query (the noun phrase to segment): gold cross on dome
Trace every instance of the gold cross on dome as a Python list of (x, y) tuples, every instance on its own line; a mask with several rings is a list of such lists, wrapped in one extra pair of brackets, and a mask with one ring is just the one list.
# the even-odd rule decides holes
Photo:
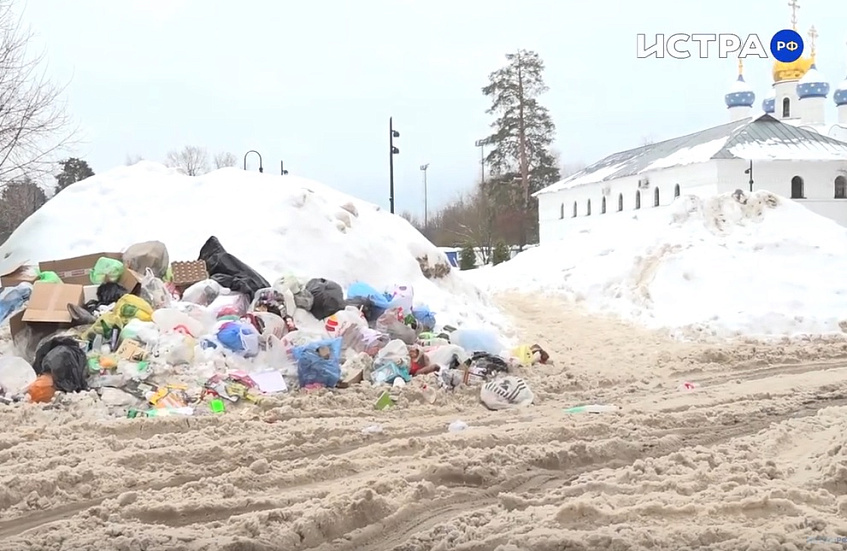
[(792, 28), (796, 31), (797, 19), (797, 11), (800, 6), (797, 0), (789, 0), (788, 5), (792, 10), (792, 14), (791, 18)]
[(816, 51), (815, 47), (816, 43), (816, 38), (819, 36), (813, 24), (808, 32), (808, 36), (810, 40), (810, 51), (813, 57)]

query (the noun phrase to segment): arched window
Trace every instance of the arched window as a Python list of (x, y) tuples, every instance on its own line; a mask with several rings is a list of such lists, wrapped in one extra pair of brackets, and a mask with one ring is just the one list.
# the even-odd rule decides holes
[(605, 195), (603, 198), (602, 196), (601, 207), (601, 214), (605, 214), (606, 212), (606, 200)]
[(798, 175), (793, 177), (791, 181), (791, 199), (804, 199), (804, 183), (803, 178)]
[(560, 219), (564, 219), (565, 215), (565, 207), (563, 202), (560, 207)]
[(657, 186), (654, 190), (654, 207), (656, 207), (660, 206), (660, 191), (658, 187)]
[(840, 199), (847, 199), (847, 177), (841, 175), (836, 177), (834, 183), (834, 190), (835, 192), (834, 197)]
[(573, 210), (572, 217), (577, 217), (577, 205), (576, 200), (573, 205)]
[(680, 196), (680, 188), (679, 184), (676, 184), (674, 190), (674, 198), (676, 198)]
[(641, 207), (641, 197), (640, 190), (636, 190), (635, 201), (635, 209), (640, 209)]
[(586, 216), (590, 216), (591, 214), (591, 201), (589, 198), (587, 201)]
[(619, 212), (623, 210), (623, 197), (622, 193), (619, 193), (618, 199), (618, 203), (617, 210)]
[(783, 118), (787, 118), (790, 117), (790, 99), (786, 96), (783, 100), (782, 105), (782, 109), (783, 113), (782, 114)]

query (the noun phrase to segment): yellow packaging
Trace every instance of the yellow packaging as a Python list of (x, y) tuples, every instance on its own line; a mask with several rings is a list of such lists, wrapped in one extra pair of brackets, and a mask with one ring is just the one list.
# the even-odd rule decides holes
[(533, 354), (530, 345), (520, 345), (512, 350), (512, 356), (516, 358), (522, 366), (531, 366), (533, 363)]

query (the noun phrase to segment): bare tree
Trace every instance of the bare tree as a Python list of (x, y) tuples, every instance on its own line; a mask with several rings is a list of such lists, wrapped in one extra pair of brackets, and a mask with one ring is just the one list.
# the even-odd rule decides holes
[(59, 153), (66, 149), (75, 133), (69, 126), (70, 120), (60, 99), (62, 89), (49, 81), (41, 68), (45, 55), (30, 56), (26, 52), (34, 33), (23, 26), (21, 18), (14, 13), (14, 0), (0, 0), (0, 181), (21, 180), (25, 177), (37, 178), (43, 175), (51, 174)]
[(238, 161), (237, 157), (233, 154), (229, 152), (222, 152), (214, 155), (214, 160), (215, 168), (218, 169), (229, 167), (233, 167), (237, 166)]
[(43, 189), (28, 178), (22, 180), (10, 182), (4, 186), (0, 195), (0, 243), (4, 242), (20, 224), (47, 202), (47, 197)]
[(125, 165), (128, 166), (132, 166), (144, 160), (144, 158), (140, 155), (133, 155), (127, 154), (125, 160)]
[(649, 134), (641, 137), (641, 146), (647, 146), (652, 145), (656, 143), (654, 136), (651, 134)]
[(167, 166), (178, 169), (189, 176), (195, 176), (203, 174), (209, 171), (209, 160), (207, 151), (203, 148), (195, 146), (187, 146), (179, 151), (174, 150), (167, 153), (166, 164)]

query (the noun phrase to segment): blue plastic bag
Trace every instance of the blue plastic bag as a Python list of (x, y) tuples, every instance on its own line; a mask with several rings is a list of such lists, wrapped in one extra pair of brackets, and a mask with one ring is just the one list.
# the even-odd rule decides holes
[(349, 286), (347, 293), (347, 298), (366, 298), (370, 300), (378, 310), (386, 310), (390, 305), (391, 301), (387, 294), (378, 292), (376, 289), (364, 282), (355, 282)]
[(450, 334), (450, 339), (451, 343), (459, 346), (471, 353), (480, 351), (495, 355), (499, 355), (503, 350), (503, 346), (495, 332), (483, 330), (459, 329)]
[(430, 331), (434, 330), (436, 323), (435, 314), (425, 305), (413, 306), (412, 313), (415, 319), (423, 326), (425, 331)]
[(259, 336), (255, 328), (250, 325), (236, 321), (228, 322), (221, 326), (217, 334), (218, 341), (225, 347), (230, 350), (241, 354), (245, 356), (254, 356), (258, 354), (259, 350)]
[[(329, 388), (335, 387), (341, 379), (341, 372), (340, 363), (342, 339), (338, 338), (314, 342), (292, 349), (292, 355), (297, 361), (299, 386), (303, 387), (313, 384), (319, 384)], [(320, 351), (323, 347), (329, 350), (329, 358), (321, 356)]]

